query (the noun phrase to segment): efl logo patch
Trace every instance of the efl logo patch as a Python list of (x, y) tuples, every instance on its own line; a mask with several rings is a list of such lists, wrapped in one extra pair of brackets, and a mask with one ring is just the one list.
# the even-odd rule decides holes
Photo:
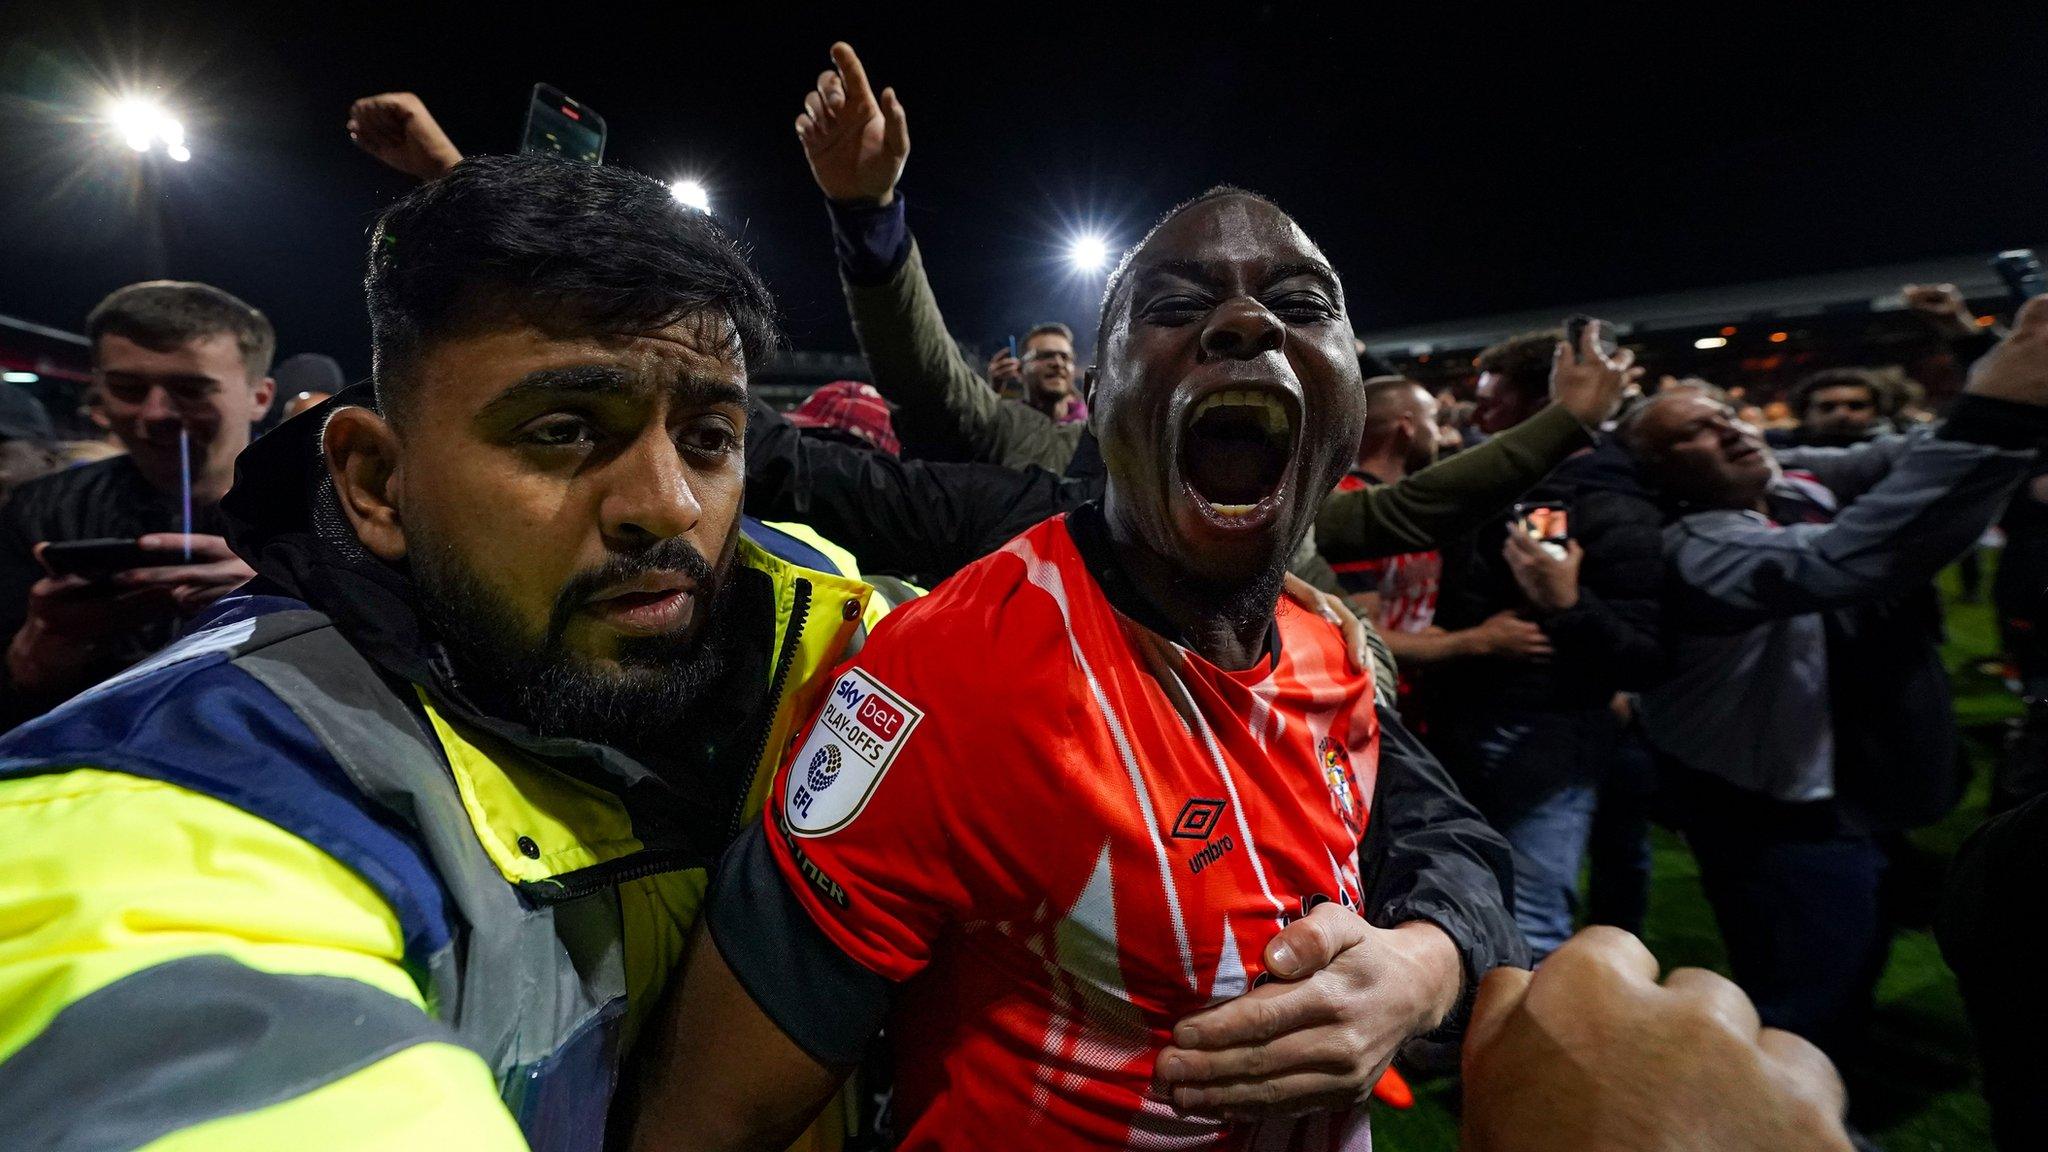
[(806, 742), (792, 762), (786, 789), (784, 818), (794, 836), (824, 836), (844, 827), (860, 814), (888, 768), (923, 718), (923, 713), (863, 671), (850, 670), (839, 678)]
[(1176, 819), (1170, 831), (1173, 838), (1206, 840), (1212, 835), (1227, 805), (1227, 801), (1219, 799), (1198, 799), (1187, 800)]

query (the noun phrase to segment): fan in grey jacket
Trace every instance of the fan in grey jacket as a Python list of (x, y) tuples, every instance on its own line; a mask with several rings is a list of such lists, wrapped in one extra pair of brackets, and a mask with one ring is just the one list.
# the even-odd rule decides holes
[(1642, 698), (1642, 717), (1652, 740), (1676, 768), (1685, 827), (1740, 984), (1754, 997), (1765, 1023), (1806, 1035), (1839, 1059), (1858, 1035), (1888, 944), (1877, 902), (1885, 858), (1872, 835), (1937, 818), (1954, 801), (1955, 779), (1947, 689), (1929, 629), (1899, 622), (1898, 602), (1967, 548), (1993, 519), (2048, 430), (2048, 307), (2036, 300), (2005, 345), (1981, 362), (1947, 420), (1930, 432), (1837, 450), (1786, 452), (1783, 472), (1756, 432), (1715, 402), (1691, 392), (1657, 398), (1630, 416), (1623, 439), (1674, 511), (1665, 531), (1664, 624), (1671, 674)]

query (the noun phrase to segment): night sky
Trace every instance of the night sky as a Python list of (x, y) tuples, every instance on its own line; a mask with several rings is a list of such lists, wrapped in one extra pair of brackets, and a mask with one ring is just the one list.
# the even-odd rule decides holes
[[(11, 4), (0, 26), (0, 312), (75, 331), (106, 290), (153, 273), (148, 220), (162, 221), (162, 272), (218, 283), (268, 311), (284, 352), (327, 351), (356, 374), (369, 366), (358, 282), (367, 225), (408, 183), (352, 148), (341, 126), (352, 97), (400, 87), (418, 92), (467, 152), (515, 148), (530, 84), (545, 79), (605, 114), (612, 130), (607, 160), (668, 179), (695, 174), (710, 187), (717, 216), (746, 240), (784, 307), (795, 347), (852, 350), (823, 214), (790, 125), (834, 38), (846, 37), (907, 105), (914, 148), (902, 189), (954, 334), (988, 346), (1044, 317), (1091, 329), (1099, 281), (1072, 277), (1061, 258), (1066, 236), (1086, 225), (1128, 244), (1164, 207), (1221, 181), (1265, 191), (1298, 217), (1346, 276), (1354, 327), (1366, 332), (1395, 325), (1997, 248), (2042, 237), (2048, 186), (2048, 15), (1930, 3), (1900, 16), (1864, 5), (1836, 18), (1661, 17), (1556, 6), (1502, 18), (1475, 6), (1431, 5), (1429, 15), (1341, 20), (1302, 5), (1115, 4), (1016, 6), (969, 6), (1010, 18), (935, 15), (938, 6), (900, 5), (901, 18), (798, 5), (446, 5), (110, 4)], [(157, 93), (186, 116), (195, 157), (188, 165), (142, 160), (83, 121), (116, 83)], [(139, 164), (161, 169), (138, 201)]]

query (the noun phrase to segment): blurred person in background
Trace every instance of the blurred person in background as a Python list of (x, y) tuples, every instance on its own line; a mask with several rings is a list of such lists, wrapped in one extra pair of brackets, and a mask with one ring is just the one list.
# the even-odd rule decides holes
[[(0, 510), (0, 632), (9, 636), (4, 682), (0, 680), (0, 724), (15, 725), (166, 646), (187, 620), (254, 574), (227, 544), (218, 505), (234, 479), (234, 462), (275, 393), (269, 369), (276, 338), (269, 321), (257, 310), (219, 288), (192, 282), (150, 281), (116, 290), (91, 312), (86, 327), (102, 410), (126, 453), (23, 484)], [(38, 556), (41, 544), (99, 539), (135, 540), (155, 562), (106, 576), (51, 575)]]
[[(1439, 561), (1437, 608), (1429, 625), (1386, 635), (1388, 645), (1401, 665), (1416, 669), (1419, 678), (1449, 679), (1428, 671), (1436, 666), (1465, 661), (1532, 661), (1550, 658), (1553, 648), (1541, 628), (1510, 606), (1476, 616), (1460, 609), (1446, 619), (1440, 609), (1462, 575), (1448, 563), (1471, 552), (1485, 527), (1444, 546), (1445, 561)], [(1553, 386), (1553, 369), (1563, 333), (1555, 330), (1522, 334), (1484, 350), (1474, 361), (1481, 369), (1474, 423), (1493, 438), (1525, 425), (1547, 402)], [(1404, 718), (1421, 732), (1434, 733), (1441, 717), (1426, 713)], [(1575, 354), (1571, 363), (1594, 371), (1608, 363), (1603, 359), (1583, 363)], [(1632, 357), (1616, 369), (1627, 379), (1633, 378)], [(1444, 697), (1444, 708), (1454, 710), (1463, 706)], [(1425, 687), (1423, 696), (1434, 701), (1438, 694)], [(1344, 562), (1340, 556), (1327, 552), (1333, 563)], [(1582, 446), (1591, 443), (1591, 427)], [(1461, 607), (1469, 608), (1478, 601), (1465, 601)]]
[(1020, 358), (1005, 347), (990, 358), (989, 381), (1006, 398), (1014, 392), (1021, 401), (1061, 423), (1084, 423), (1088, 408), (1079, 391), (1079, 371), (1072, 330), (1065, 324), (1050, 320), (1033, 326), (1022, 341)]
[(1849, 367), (1827, 369), (1808, 375), (1793, 386), (1786, 397), (1793, 416), (1799, 421), (1796, 428), (1770, 441), (1776, 446), (1843, 447), (1897, 431), (1890, 418), (1896, 409), (1896, 392), (1876, 369)]
[(1519, 424), (1535, 413), (1545, 403), (1553, 350), (1561, 339), (1562, 331), (1550, 330), (1517, 335), (1483, 350), (1473, 361), (1479, 372), (1472, 424), (1482, 432), (1490, 436)]
[[(1355, 459), (1337, 487), (1341, 492), (1395, 483), (1435, 462), (1440, 451), (1436, 400), (1417, 383), (1398, 376), (1381, 376), (1365, 381), (1366, 416)], [(1348, 598), (1363, 616), (1373, 620), (1381, 632), (1414, 632), (1429, 628), (1434, 618), (1441, 559), (1435, 550), (1356, 560), (1332, 565)]]
[(347, 382), (339, 363), (329, 356), (317, 353), (300, 353), (279, 362), (272, 374), (276, 383), (276, 398), (262, 426), (264, 430), (313, 408), (344, 389)]
[(1624, 424), (1622, 439), (1665, 503), (1663, 610), (1670, 674), (1640, 697), (1645, 729), (1669, 766), (1679, 813), (1738, 980), (1755, 1000), (1765, 1023), (1804, 1035), (1837, 1057), (1854, 1052), (1890, 942), (1879, 900), (1888, 860), (1879, 837), (1938, 819), (1959, 796), (1953, 707), (1934, 636), (1898, 604), (1974, 542), (2030, 467), (2048, 422), (2048, 301), (2036, 300), (2004, 345), (1978, 362), (1948, 418), (1930, 432), (1876, 439), (1852, 448), (1787, 452), (1801, 471), (1780, 473), (1757, 431), (1735, 420), (1726, 405), (1683, 392), (1652, 398)]
[(796, 408), (783, 416), (789, 424), (820, 434), (831, 433), (843, 436), (849, 441), (895, 456), (900, 454), (901, 447), (892, 426), (890, 404), (870, 385), (859, 381), (845, 380), (828, 383), (816, 389)]
[[(1638, 925), (1649, 873), (1639, 762), (1624, 755), (1626, 715), (1616, 713), (1616, 695), (1647, 685), (1662, 667), (1658, 612), (1660, 514), (1625, 452), (1608, 442), (1564, 462), (1523, 498), (1564, 507), (1569, 534), (1560, 557), (1501, 515), (1446, 553), (1438, 645), (1449, 650), (1429, 672), (1430, 740), (1463, 787), (1514, 848), (1516, 919), (1539, 961), (1570, 937), (1578, 914), (1580, 872), (1605, 786), (1629, 811), (1616, 813), (1623, 851), (1605, 855), (1595, 887), (1616, 918)], [(1571, 351), (1555, 331), (1518, 336), (1481, 354), (1483, 386), (1495, 406), (1490, 421), (1496, 429), (1524, 407), (1536, 371), (1564, 374), (1602, 363), (1597, 322)], [(1499, 633), (1519, 642), (1480, 649), (1477, 638)], [(1631, 354), (1623, 350), (1610, 368), (1634, 377)]]
[(37, 398), (17, 385), (0, 383), (0, 501), (21, 484), (61, 468), (65, 461), (56, 446), (54, 428), (48, 412)]

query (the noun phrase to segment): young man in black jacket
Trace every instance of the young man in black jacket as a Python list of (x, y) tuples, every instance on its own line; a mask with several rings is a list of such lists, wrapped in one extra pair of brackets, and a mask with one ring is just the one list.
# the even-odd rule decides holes
[(1566, 505), (1570, 538), (1565, 557), (1557, 558), (1501, 518), (1449, 555), (1440, 618), (1446, 628), (1470, 627), (1502, 612), (1513, 612), (1540, 627), (1552, 650), (1547, 660), (1470, 660), (1440, 668), (1436, 699), (1446, 703), (1435, 736), (1440, 753), (1487, 816), (1516, 849), (1516, 918), (1538, 960), (1570, 937), (1577, 908), (1578, 876), (1594, 823), (1604, 775), (1623, 747), (1624, 723), (1615, 711), (1616, 694), (1642, 687), (1656, 674), (1663, 657), (1658, 631), (1659, 513), (1620, 447), (1610, 444), (1565, 462), (1526, 499)]

